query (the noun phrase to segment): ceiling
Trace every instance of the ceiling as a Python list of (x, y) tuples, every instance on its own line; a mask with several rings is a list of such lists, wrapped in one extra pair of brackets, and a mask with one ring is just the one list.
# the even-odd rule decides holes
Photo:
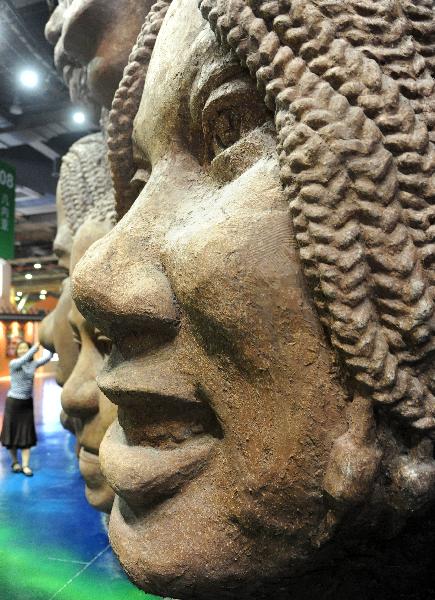
[[(55, 195), (61, 156), (66, 153), (72, 143), (90, 131), (88, 127), (75, 124), (72, 119), (73, 107), (69, 99), (68, 90), (53, 66), (53, 50), (44, 37), (44, 28), (49, 15), (46, 0), (0, 0), (0, 114), (0, 159), (16, 167), (17, 179), (15, 255), (18, 260), (11, 261), (14, 266), (14, 282), (19, 283), (28, 264), (36, 261), (43, 263), (43, 269), (36, 274), (41, 283), (59, 275), (52, 249), (56, 228)], [(39, 73), (40, 83), (36, 89), (26, 90), (19, 84), (18, 75), (23, 68), (33, 68)]]

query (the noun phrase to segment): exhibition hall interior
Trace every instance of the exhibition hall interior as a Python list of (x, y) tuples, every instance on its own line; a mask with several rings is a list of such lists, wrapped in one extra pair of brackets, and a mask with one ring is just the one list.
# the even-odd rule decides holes
[(435, 594), (435, 0), (0, 0), (0, 600), (431, 600)]

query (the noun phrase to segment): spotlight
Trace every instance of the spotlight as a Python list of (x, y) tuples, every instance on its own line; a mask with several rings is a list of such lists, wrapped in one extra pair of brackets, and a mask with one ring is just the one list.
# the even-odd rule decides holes
[(41, 296), (42, 295), (46, 295), (47, 294), (47, 290), (44, 289), (40, 291)]
[(39, 83), (39, 75), (35, 70), (31, 69), (25, 69), (20, 72), (19, 76), (19, 80), (22, 86), (31, 89), (33, 89), (37, 87)]
[(30, 280), (33, 278), (33, 275), (29, 273), (26, 273), (25, 275), (25, 279)]
[(22, 291), (17, 291), (16, 294), (17, 295), (15, 296), (22, 297), (23, 293)]
[(75, 111), (72, 116), (72, 118), (75, 123), (80, 125), (85, 123), (86, 119), (86, 116), (84, 112), (82, 111)]
[(42, 265), (39, 263), (35, 263), (34, 265), (34, 269), (41, 269)]

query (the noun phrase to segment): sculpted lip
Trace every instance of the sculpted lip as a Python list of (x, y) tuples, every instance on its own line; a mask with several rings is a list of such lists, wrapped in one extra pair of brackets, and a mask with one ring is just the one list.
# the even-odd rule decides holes
[(197, 476), (207, 463), (217, 440), (212, 436), (207, 434), (189, 439), (170, 449), (160, 449), (149, 446), (132, 446), (128, 444), (125, 433), (116, 420), (108, 430), (100, 448), (100, 456), (101, 470), (115, 493), (124, 499), (130, 507), (139, 508), (147, 508), (173, 495), (188, 481)]
[(98, 457), (99, 453), (98, 449), (94, 449), (86, 446), (87, 445), (81, 445), (80, 452), (83, 452), (87, 460), (91, 460), (95, 461), (95, 459), (98, 463)]
[(74, 66), (70, 64), (66, 64), (63, 68), (62, 72), (63, 76), (63, 78), (67, 86), (69, 86), (72, 76), (73, 76), (75, 67)]
[(100, 487), (104, 482), (100, 467), (99, 459), (98, 455), (82, 446), (79, 455), (79, 463), (80, 471), (86, 482), (86, 485), (92, 489)]
[(109, 513), (112, 507), (114, 495), (101, 471), (99, 459), (98, 455), (94, 451), (90, 451), (84, 447), (81, 447), (79, 457), (79, 467), (86, 484), (86, 497), (91, 505), (101, 511)]
[[(167, 371), (168, 365), (161, 363), (160, 375), (157, 380), (157, 370), (144, 365), (139, 372), (140, 381), (136, 380), (126, 361), (111, 369), (106, 368), (98, 378), (98, 383), (104, 394), (118, 405), (118, 420), (113, 423), (107, 432), (100, 447), (100, 463), (102, 471), (114, 491), (127, 502), (130, 507), (147, 508), (173, 495), (187, 482), (197, 476), (206, 465), (222, 432), (216, 416), (207, 402), (198, 397), (193, 386), (177, 375), (171, 377)], [(125, 369), (130, 370), (130, 378), (118, 377)], [(184, 391), (184, 395), (174, 395), (176, 391)]]

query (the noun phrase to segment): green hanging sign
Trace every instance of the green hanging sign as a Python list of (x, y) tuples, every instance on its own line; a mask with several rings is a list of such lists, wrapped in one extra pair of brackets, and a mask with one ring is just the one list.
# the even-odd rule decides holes
[(0, 258), (6, 259), (10, 259), (14, 258), (14, 235), (15, 213), (15, 193), (16, 177), (15, 168), (1, 161), (0, 162)]

